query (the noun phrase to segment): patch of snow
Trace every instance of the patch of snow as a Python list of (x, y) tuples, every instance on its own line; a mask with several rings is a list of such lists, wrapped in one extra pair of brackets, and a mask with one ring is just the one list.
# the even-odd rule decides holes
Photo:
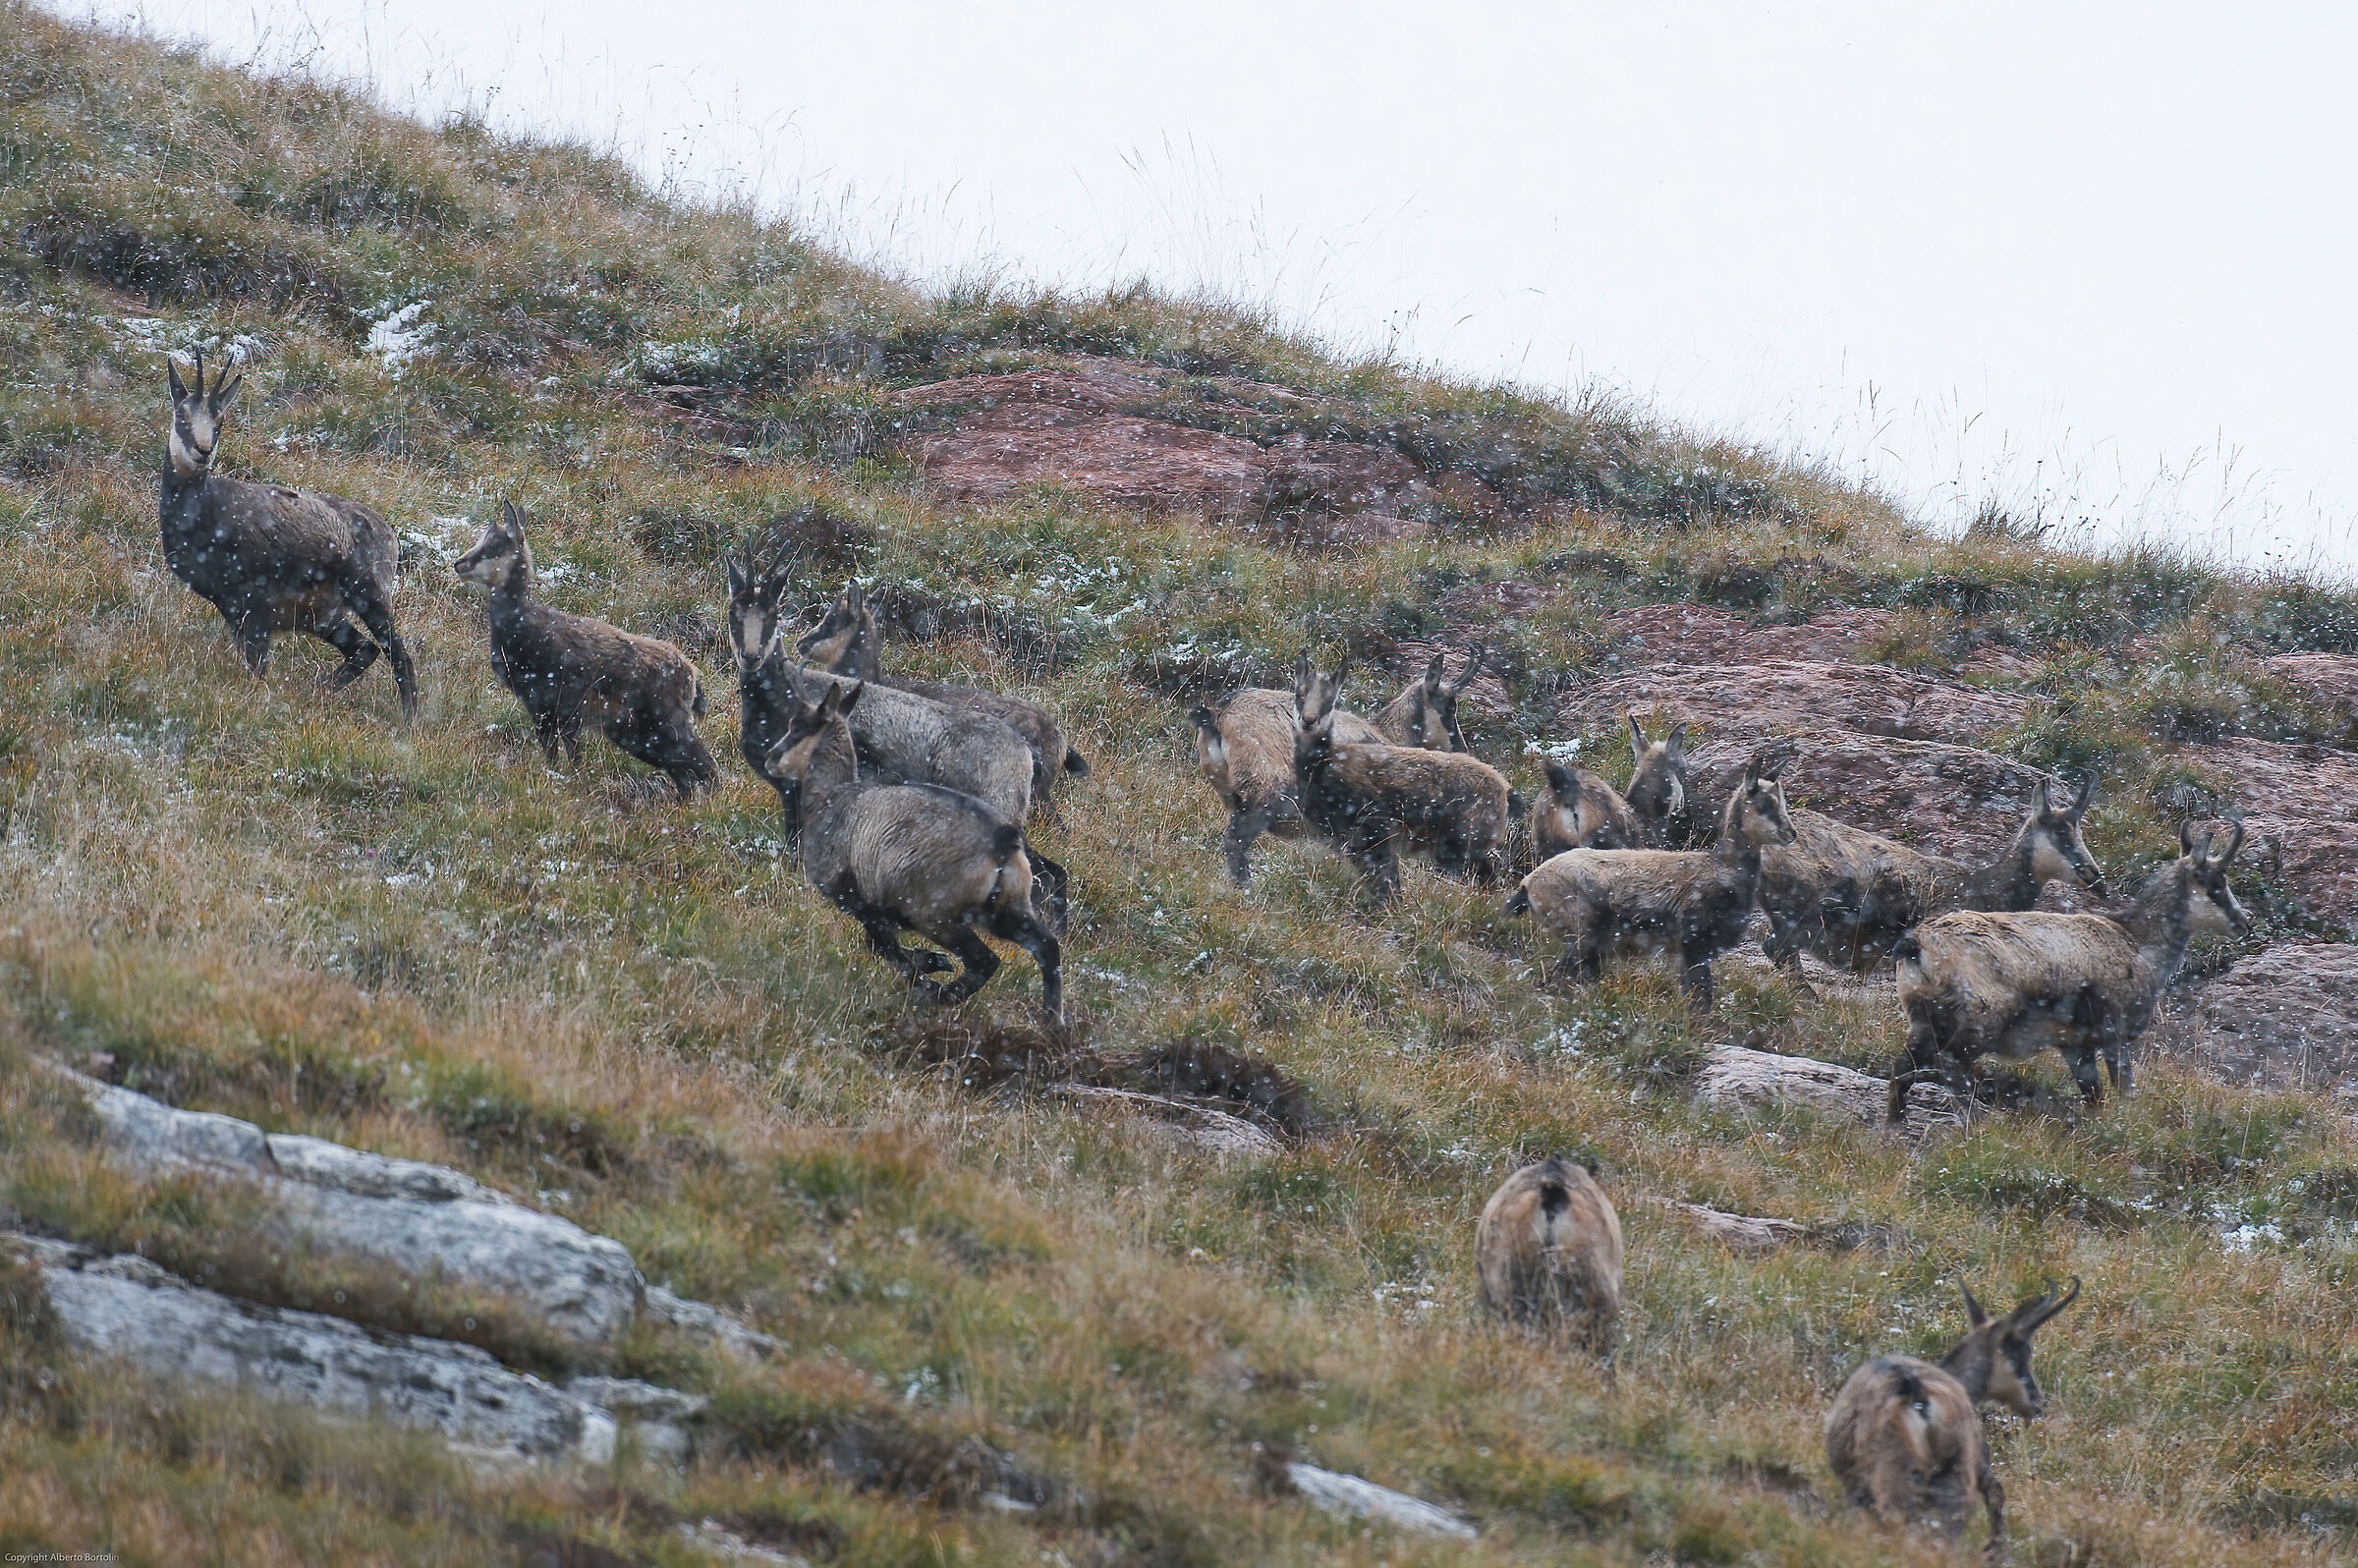
[(432, 352), (433, 324), (421, 318), (432, 302), (421, 300), (390, 310), (372, 325), (365, 345), (365, 350), (376, 357), (390, 374), (398, 379), (414, 361)]

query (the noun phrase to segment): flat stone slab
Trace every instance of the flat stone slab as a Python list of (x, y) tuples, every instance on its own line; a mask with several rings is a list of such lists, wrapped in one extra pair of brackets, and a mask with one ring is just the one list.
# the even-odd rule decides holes
[[(1712, 1047), (1695, 1081), (1695, 1096), (1706, 1103), (1730, 1107), (1761, 1107), (1786, 1103), (1881, 1125), (1886, 1113), (1888, 1081), (1832, 1063), (1723, 1044)], [(1911, 1091), (1903, 1124), (1910, 1134), (1925, 1133), (1938, 1127), (1962, 1125), (1962, 1114), (1953, 1094), (1938, 1085), (1919, 1085)]]

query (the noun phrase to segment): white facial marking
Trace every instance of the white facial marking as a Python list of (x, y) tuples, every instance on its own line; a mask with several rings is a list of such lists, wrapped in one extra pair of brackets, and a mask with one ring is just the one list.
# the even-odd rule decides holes
[(2037, 841), (2032, 858), (2033, 876), (2042, 883), (2054, 880), (2077, 881), (2077, 876), (2064, 857), (2058, 853), (2050, 840), (2042, 837)]
[(737, 644), (741, 652), (750, 657), (757, 656), (760, 646), (759, 610), (751, 605), (740, 608), (737, 617)]
[(1682, 814), (1685, 809), (1685, 800), (1683, 787), (1674, 774), (1671, 781), (1667, 814), (1674, 816)]

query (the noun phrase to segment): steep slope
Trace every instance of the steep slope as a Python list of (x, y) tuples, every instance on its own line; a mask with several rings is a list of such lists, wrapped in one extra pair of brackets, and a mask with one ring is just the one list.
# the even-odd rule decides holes
[[(2328, 585), (2223, 576), (2154, 552), (2076, 558), (1991, 525), (1958, 541), (1924, 536), (1876, 498), (1600, 404), (1572, 408), (1331, 356), (1243, 314), (1136, 292), (1087, 299), (921, 296), (847, 266), (775, 224), (667, 202), (586, 151), (392, 119), (346, 92), (243, 76), (0, 4), (0, 1227), (126, 1255), (267, 1307), (475, 1344), (519, 1370), (643, 1379), (709, 1398), (698, 1458), (490, 1472), (429, 1440), (73, 1356), (34, 1273), (0, 1271), (0, 1540), (141, 1561), (701, 1562), (727, 1537), (811, 1560), (1932, 1562), (1937, 1555), (1825, 1509), (1818, 1421), (1850, 1367), (1887, 1349), (1936, 1354), (1961, 1326), (1956, 1280), (1989, 1299), (2077, 1273), (2088, 1295), (2040, 1344), (2050, 1418), (1993, 1425), (2025, 1559), (2065, 1564), (2330, 1561), (2358, 1517), (2348, 1265), (2358, 1143), (2329, 1094), (2237, 1087), (2158, 1062), (2137, 1100), (2077, 1123), (2025, 1111), (1900, 1143), (1841, 1115), (1693, 1103), (1690, 1075), (1724, 1040), (1883, 1070), (1902, 1034), (1886, 990), (1801, 996), (1760, 966), (1728, 961), (1720, 1013), (1697, 1026), (1658, 972), (1567, 992), (1495, 896), (1415, 872), (1397, 909), (1370, 915), (1339, 862), (1271, 846), (1248, 896), (1218, 867), (1219, 811), (1191, 770), (1186, 701), (1286, 669), (1303, 644), (1392, 672), (1481, 639), (1499, 661), (1469, 700), (1473, 743), (1532, 786), (1526, 741), (1618, 758), (1623, 701), (1690, 713), (1718, 744), (1777, 729), (1821, 737), (1796, 785), (1936, 843), (1970, 843), (2031, 766), (2102, 771), (2091, 842), (2119, 880), (2160, 857), (2180, 815), (2246, 807), (2278, 834), (2272, 920), (2241, 958), (2347, 951), (2349, 711), (2358, 601)], [(736, 764), (719, 554), (773, 519), (798, 542), (796, 592), (815, 606), (851, 572), (880, 580), (902, 668), (1005, 686), (1052, 705), (1094, 763), (1040, 840), (1075, 878), (1067, 981), (1088, 1022), (1074, 1039), (1032, 1032), (1016, 971), (947, 1021), (925, 1017), (780, 852), (775, 798)], [(624, 1246), (651, 1283), (731, 1309), (787, 1349), (746, 1366), (629, 1334), (590, 1363), (432, 1278), (387, 1281), (253, 1246), (253, 1195), (182, 1173), (125, 1170), (36, 1055), (183, 1106), (444, 1166)], [(166, 349), (245, 361), (223, 470), (366, 499), (405, 538), (400, 613), (425, 698), (406, 731), (383, 672), (322, 699), (329, 651), (289, 639), (259, 683), (162, 561), (154, 520)], [(552, 775), (488, 664), (482, 605), (447, 563), (504, 499), (527, 507), (548, 598), (679, 643), (703, 666), (724, 788), (683, 810), (609, 749)], [(1474, 1216), (1508, 1168), (1548, 1150), (1595, 1157), (1629, 1232), (1626, 1333), (1614, 1375), (1489, 1323), (1471, 1276)], [(1471, 1544), (1321, 1512), (1286, 1462), (1367, 1477), (1473, 1522)], [(1272, 1116), (1200, 1046), (1206, 1040), (1299, 1077), (1310, 1113)], [(1795, 1222), (1770, 1252), (1697, 1228), (1678, 1204)], [(1141, 1096), (1218, 1092), (1243, 1134)]]

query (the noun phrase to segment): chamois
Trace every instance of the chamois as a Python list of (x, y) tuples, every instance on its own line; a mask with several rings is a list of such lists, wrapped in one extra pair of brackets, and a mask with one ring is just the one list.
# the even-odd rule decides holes
[(1572, 848), (1634, 849), (1650, 847), (1645, 827), (1622, 793), (1598, 774), (1546, 757), (1543, 762), (1548, 797), (1536, 805), (1531, 817), (1535, 859), (1541, 863)]
[(1495, 1312), (1521, 1325), (1566, 1332), (1599, 1356), (1609, 1355), (1616, 1337), (1620, 1311), (1623, 1241), (1614, 1207), (1587, 1169), (1556, 1156), (1514, 1171), (1489, 1199), (1479, 1220), (1476, 1241), (1477, 1266), (1485, 1302)]
[(490, 588), (487, 607), (493, 672), (524, 703), (543, 752), (553, 764), (561, 741), (572, 763), (579, 764), (581, 729), (593, 721), (620, 750), (667, 773), (683, 802), (717, 782), (718, 770), (694, 722), (705, 712), (705, 697), (696, 665), (673, 644), (626, 632), (598, 619), (565, 612), (532, 600), (533, 563), (522, 511), (509, 502), (500, 520), (486, 525), (476, 546), (453, 564), (458, 577)]
[(335, 647), (345, 659), (325, 680), (325, 691), (336, 691), (359, 679), (383, 652), (392, 666), (405, 721), (414, 718), (419, 699), (412, 661), (393, 620), (392, 603), (398, 588), (397, 548), (391, 530), (376, 512), (341, 497), (221, 476), (212, 468), (224, 411), (242, 387), (242, 370), (234, 364), (223, 369), (208, 390), (201, 351), (194, 358), (195, 390), (183, 384), (176, 360), (166, 356), (172, 419), (158, 493), (162, 551), (174, 574), (220, 612), (253, 674), (267, 674), (271, 636), (276, 631), (305, 631)]
[[(870, 688), (853, 682), (826, 685), (816, 703), (799, 700), (765, 761), (765, 775), (791, 782), (800, 803), (800, 855), (811, 883), (861, 924), (872, 948), (934, 1004), (949, 1005), (972, 995), (999, 969), (1000, 961), (978, 932), (985, 931), (1026, 949), (1039, 969), (1044, 1010), (1061, 1020), (1060, 947), (1034, 908), (1032, 864), (1019, 823), (973, 796), (935, 785), (874, 783), (862, 779), (849, 715), (860, 707)], [(946, 984), (927, 978), (952, 966), (938, 954), (900, 945), (904, 929), (942, 946), (959, 960), (963, 972)]]
[(1927, 920), (1895, 945), (1899, 998), (1909, 1017), (1908, 1042), (1893, 1071), (1886, 1111), (1890, 1121), (1900, 1121), (1910, 1087), (1937, 1079), (1962, 1092), (1979, 1057), (2024, 1059), (2051, 1044), (2062, 1053), (2087, 1103), (2102, 1097), (2096, 1063), (2100, 1051), (2114, 1090), (2131, 1092), (2134, 1066), (2125, 1053), (2149, 1024), (2198, 926), (2247, 931), (2251, 923), (2229, 887), (2226, 872), (2245, 837), (2240, 822), (2220, 849), (2215, 828), (2207, 827), (2198, 844), (2190, 821), (2181, 825), (2181, 856), (2147, 880), (2128, 905), (2109, 915), (1954, 912)]
[(1469, 755), (1371, 742), (1338, 742), (1334, 703), (1340, 673), (1309, 676), (1298, 695), (1293, 773), (1304, 821), (1354, 860), (1378, 901), (1388, 902), (1398, 891), (1398, 857), (1403, 849), (1423, 849), (1440, 872), (1493, 881), (1504, 874), (1510, 792), (1502, 774)]
[(2005, 1551), (2004, 1493), (1993, 1468), (1977, 1406), (1992, 1400), (2029, 1419), (2043, 1414), (2046, 1400), (2031, 1368), (2032, 1335), (2077, 1297), (2081, 1282), (2074, 1276), (2066, 1293), (2050, 1290), (2023, 1302), (2004, 1318), (1991, 1319), (1969, 1289), (1962, 1290), (1971, 1331), (1935, 1366), (1905, 1355), (1880, 1358), (1857, 1369), (1845, 1382), (1825, 1422), (1827, 1462), (1846, 1500), (1894, 1521), (1935, 1525), (1952, 1540), (1960, 1535), (1977, 1494), (1989, 1513), (1989, 1556), (2001, 1560)]
[[(974, 796), (993, 811), (1019, 824), (1029, 819), (1034, 757), (1030, 745), (1004, 722), (982, 712), (955, 710), (935, 700), (886, 687), (872, 687), (848, 719), (863, 766), (879, 782), (930, 784)], [(742, 562), (729, 562), (730, 633), (737, 662), (742, 708), (741, 747), (753, 768), (779, 793), (788, 836), (798, 833), (801, 814), (796, 785), (768, 769), (768, 757), (799, 704), (818, 700), (826, 688), (854, 684), (841, 677), (798, 666), (786, 657), (782, 595), (789, 578), (781, 557), (760, 568), (749, 542)], [(1050, 928), (1062, 929), (1068, 878), (1063, 868), (1035, 847), (1026, 846), (1034, 870), (1033, 884)]]
[(1660, 740), (1649, 743), (1635, 714), (1627, 714), (1633, 756), (1633, 775), (1625, 797), (1646, 835), (1646, 847), (1677, 850), (1698, 847), (1689, 802), (1689, 774), (1685, 748), (1686, 724), (1674, 724)]
[(1034, 754), (1032, 805), (1052, 812), (1051, 789), (1063, 775), (1087, 776), (1088, 760), (1072, 747), (1057, 720), (1040, 704), (982, 688), (885, 675), (881, 667), (882, 637), (877, 619), (861, 583), (849, 581), (818, 625), (796, 643), (802, 660), (825, 671), (927, 698), (951, 707), (982, 712), (1004, 721), (1028, 742)]
[(1508, 915), (1532, 912), (1566, 940), (1564, 968), (1574, 978), (1587, 982), (1599, 977), (1602, 953), (1609, 948), (1676, 952), (1683, 986), (1696, 1009), (1708, 1011), (1712, 1005), (1712, 958), (1739, 941), (1754, 900), (1765, 847), (1793, 839), (1774, 759), (1755, 758), (1721, 811), (1718, 834), (1711, 849), (1699, 851), (1575, 849), (1558, 854), (1525, 876), (1505, 905)]
[(1865, 973), (1885, 959), (1900, 936), (1931, 916), (1952, 910), (2023, 912), (2036, 904), (2048, 880), (2071, 881), (2104, 896), (2105, 883), (2082, 836), (2081, 825), (2095, 787), (2092, 777), (2073, 795), (2058, 795), (2058, 781), (2043, 777), (2025, 819), (1997, 859), (1979, 867), (1925, 853), (1804, 809), (1791, 812), (1796, 841), (1765, 851), (1758, 899), (1770, 927), (1762, 944), (1766, 955), (1799, 983), (1803, 951), (1855, 973)]
[[(1304, 825), (1295, 785), (1293, 758), (1300, 693), (1310, 683), (1310, 656), (1305, 652), (1297, 662), (1295, 691), (1244, 687), (1213, 704), (1196, 706), (1189, 716), (1196, 733), (1198, 767), (1232, 813), (1222, 839), (1229, 877), (1240, 887), (1250, 885), (1249, 850), (1264, 831), (1288, 838), (1298, 836)], [(1383, 736), (1360, 716), (1338, 708), (1333, 714), (1333, 732), (1339, 744), (1382, 742)]]
[(1372, 721), (1382, 739), (1394, 745), (1462, 753), (1469, 752), (1456, 716), (1459, 697), (1480, 673), (1488, 653), (1486, 645), (1478, 643), (1470, 651), (1455, 681), (1444, 680), (1444, 654), (1433, 653), (1421, 677), (1411, 681)]

